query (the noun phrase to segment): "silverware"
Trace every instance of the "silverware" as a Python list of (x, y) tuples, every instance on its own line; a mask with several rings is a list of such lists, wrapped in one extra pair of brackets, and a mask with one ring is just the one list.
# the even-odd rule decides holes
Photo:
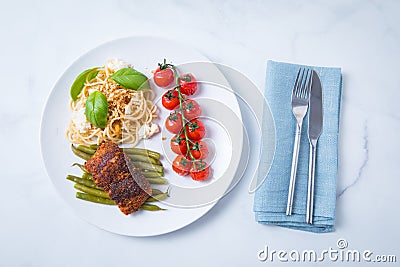
[(308, 69), (300, 68), (297, 75), (294, 87), (292, 93), (292, 112), (296, 119), (296, 130), (294, 143), (292, 160), (291, 173), (289, 187), (287, 204), (286, 215), (291, 215), (292, 213), (293, 200), (295, 184), (300, 143), (301, 132), (303, 120), (306, 114), (308, 109), (309, 97), (309, 93), (311, 85), (311, 71)]
[(316, 155), (317, 143), (320, 135), (322, 131), (323, 123), (322, 93), (322, 88), (319, 76), (316, 71), (312, 71), (312, 82), (310, 104), (309, 116), (308, 131), (308, 135), (310, 146), (309, 167), (308, 174), (309, 172), (308, 183), (307, 200), (306, 219), (306, 223), (311, 224), (313, 223), (314, 182)]

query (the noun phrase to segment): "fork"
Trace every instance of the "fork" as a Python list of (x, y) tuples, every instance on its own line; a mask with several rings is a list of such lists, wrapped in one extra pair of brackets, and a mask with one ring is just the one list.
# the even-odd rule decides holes
[(300, 143), (301, 132), (303, 120), (306, 114), (308, 109), (310, 92), (311, 84), (311, 76), (312, 72), (308, 69), (300, 68), (297, 75), (294, 87), (293, 88), (291, 100), (292, 108), (292, 112), (296, 119), (296, 130), (293, 149), (292, 162), (287, 204), (286, 215), (291, 215), (292, 211), (294, 192), (295, 184)]

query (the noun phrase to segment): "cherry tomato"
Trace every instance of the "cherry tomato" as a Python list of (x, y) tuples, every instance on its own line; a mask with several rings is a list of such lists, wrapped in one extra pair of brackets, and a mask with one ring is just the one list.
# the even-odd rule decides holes
[(210, 169), (209, 165), (205, 162), (200, 160), (201, 161), (195, 161), (192, 166), (190, 170), (190, 175), (193, 180), (199, 181), (203, 181), (207, 179), (209, 177), (210, 173)]
[(167, 109), (172, 110), (177, 106), (179, 105), (179, 96), (178, 91), (174, 90), (169, 90), (163, 95), (162, 100), (162, 105)]
[(171, 112), (169, 116), (167, 118), (165, 123), (166, 129), (170, 132), (174, 134), (177, 134), (182, 128), (182, 118), (181, 114), (175, 111), (173, 112)]
[(169, 86), (174, 80), (174, 75), (173, 71), (169, 68), (164, 66), (161, 64), (159, 68), (157, 68), (153, 75), (153, 78), (156, 85), (160, 87), (165, 88)]
[(183, 112), (186, 119), (190, 120), (196, 118), (197, 118), (201, 115), (202, 111), (199, 105), (195, 100), (187, 99), (183, 104)]
[(182, 176), (187, 175), (189, 174), (192, 166), (192, 163), (183, 156), (182, 155), (178, 155), (175, 159), (172, 164), (172, 168), (177, 174)]
[(179, 77), (179, 83), (180, 89), (182, 94), (189, 95), (193, 95), (197, 90), (197, 82), (195, 78), (192, 74), (184, 74)]
[[(194, 144), (190, 145), (190, 151), (192, 155), (195, 159), (203, 159), (207, 158), (208, 154), (209, 154), (208, 147), (206, 143), (201, 141), (195, 141)], [(189, 160), (190, 158), (190, 156), (188, 152), (187, 157)]]
[(186, 155), (187, 150), (187, 146), (186, 139), (184, 134), (180, 134), (182, 135), (176, 135), (171, 139), (170, 144), (171, 150), (175, 153), (179, 155)]
[(199, 120), (197, 119), (193, 119), (186, 124), (186, 131), (189, 139), (195, 141), (201, 140), (204, 136), (206, 131), (205, 130), (204, 124)]

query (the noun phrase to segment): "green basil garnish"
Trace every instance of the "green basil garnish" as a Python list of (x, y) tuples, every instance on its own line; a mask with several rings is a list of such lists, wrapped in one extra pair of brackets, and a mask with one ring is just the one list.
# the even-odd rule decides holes
[(145, 75), (131, 68), (123, 68), (115, 72), (112, 76), (111, 74), (111, 79), (112, 79), (119, 84), (124, 87), (128, 89), (137, 90), (145, 90), (150, 89), (150, 87), (148, 79)]
[(86, 103), (85, 114), (87, 119), (90, 123), (96, 127), (101, 128), (105, 128), (107, 123), (108, 109), (108, 103), (107, 99), (104, 94), (98, 91), (93, 91), (95, 92), (91, 93), (87, 99)]
[(90, 69), (84, 71), (80, 74), (77, 77), (73, 83), (71, 87), (70, 92), (71, 98), (75, 101), (76, 101), (78, 96), (82, 90), (83, 86), (87, 79), (89, 81), (92, 79), (97, 76), (98, 72), (98, 67)]

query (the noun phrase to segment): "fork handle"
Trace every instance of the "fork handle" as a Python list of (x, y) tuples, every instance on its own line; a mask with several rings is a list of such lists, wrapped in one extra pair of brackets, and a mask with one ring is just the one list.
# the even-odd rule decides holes
[(308, 224), (312, 224), (313, 222), (313, 218), (314, 198), (314, 180), (315, 172), (316, 152), (316, 143), (315, 145), (310, 142), (310, 147), (309, 168), (308, 187), (307, 194), (307, 198), (306, 219), (306, 223)]
[(297, 171), (298, 157), (300, 145), (301, 130), (302, 128), (302, 122), (297, 122), (296, 125), (296, 129), (294, 143), (292, 158), (291, 172), (289, 186), (287, 204), (286, 215), (290, 215), (292, 214), (292, 210), (294, 194), (296, 175)]

